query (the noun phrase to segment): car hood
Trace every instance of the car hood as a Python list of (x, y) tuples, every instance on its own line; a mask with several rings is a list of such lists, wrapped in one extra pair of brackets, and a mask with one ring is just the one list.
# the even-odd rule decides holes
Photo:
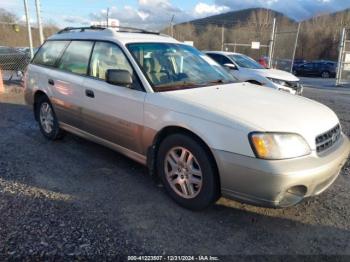
[(242, 126), (244, 130), (255, 131), (282, 132), (287, 132), (300, 134), (308, 141), (311, 148), (315, 150), (315, 137), (322, 133), (327, 131), (337, 125), (339, 121), (335, 113), (330, 109), (324, 105), (309, 99), (264, 87), (246, 83), (231, 84), (167, 92), (161, 93), (166, 99), (163, 101), (173, 110), (189, 114), (215, 122), (233, 127)]
[(288, 72), (282, 70), (272, 69), (251, 69), (254, 73), (255, 74), (265, 77), (269, 78), (273, 78), (281, 80), (290, 81), (299, 81), (299, 78)]

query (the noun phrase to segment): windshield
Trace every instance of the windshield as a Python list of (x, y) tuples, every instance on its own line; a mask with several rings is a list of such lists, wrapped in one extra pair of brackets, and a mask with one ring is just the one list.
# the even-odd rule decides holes
[(136, 43), (134, 44), (128, 44), (127, 46), (129, 50), (150, 82), (153, 88), (157, 92), (182, 89), (229, 83), (235, 82), (235, 78), (213, 60), (193, 47), (184, 44), (168, 43)]
[(257, 62), (251, 58), (247, 56), (239, 54), (233, 54), (228, 56), (239, 66), (244, 68), (255, 69), (266, 69), (262, 66)]

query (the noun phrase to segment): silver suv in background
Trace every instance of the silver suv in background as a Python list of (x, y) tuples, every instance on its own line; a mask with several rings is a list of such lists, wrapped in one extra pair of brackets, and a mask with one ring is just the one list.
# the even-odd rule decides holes
[(54, 140), (61, 138), (67, 131), (109, 147), (147, 166), (151, 174), (161, 179), (167, 192), (178, 204), (191, 209), (203, 209), (223, 196), (255, 204), (273, 207), (283, 207), (293, 205), (307, 197), (319, 194), (328, 188), (336, 179), (348, 156), (350, 148), (348, 138), (343, 134), (337, 115), (327, 107), (311, 100), (248, 83), (236, 83), (232, 75), (210, 58), (193, 47), (183, 44), (168, 36), (142, 30), (126, 28), (88, 28), (68, 28), (49, 38), (36, 54), (25, 75), (25, 100), (32, 107), (42, 133), (47, 139)]

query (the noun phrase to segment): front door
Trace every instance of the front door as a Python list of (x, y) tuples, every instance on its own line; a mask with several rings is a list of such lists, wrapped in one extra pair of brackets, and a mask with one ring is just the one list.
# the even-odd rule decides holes
[[(139, 82), (129, 62), (122, 51), (116, 44), (107, 42), (96, 42), (91, 58), (89, 77), (84, 80), (84, 86), (85, 90), (82, 114), (84, 123), (84, 130), (93, 135), (119, 145), (123, 147), (142, 154), (142, 149), (141, 136), (143, 128), (143, 110), (146, 93), (141, 90)], [(130, 87), (119, 86), (110, 84), (105, 81), (107, 69), (119, 69), (128, 70), (133, 76), (134, 84)]]

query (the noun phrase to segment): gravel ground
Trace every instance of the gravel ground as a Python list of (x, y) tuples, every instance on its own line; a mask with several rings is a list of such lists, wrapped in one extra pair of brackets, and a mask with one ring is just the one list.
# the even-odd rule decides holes
[[(320, 196), (309, 199), (294, 207), (283, 209), (271, 209), (254, 207), (221, 198), (213, 207), (201, 212), (191, 212), (176, 205), (165, 193), (163, 188), (155, 185), (147, 174), (147, 170), (142, 166), (108, 149), (72, 135), (67, 135), (62, 141), (50, 142), (43, 138), (29, 108), (23, 105), (23, 98), (19, 90), (5, 95), (0, 93), (0, 258), (24, 258), (35, 259), (56, 257), (64, 260), (76, 258), (111, 258), (116, 255), (163, 254), (190, 255), (248, 255), (306, 255), (321, 254), (325, 255), (344, 254), (350, 255), (350, 162), (346, 167), (333, 186)], [(312, 89), (306, 88), (305, 95), (326, 104), (337, 112), (346, 134), (350, 137), (350, 92)]]

